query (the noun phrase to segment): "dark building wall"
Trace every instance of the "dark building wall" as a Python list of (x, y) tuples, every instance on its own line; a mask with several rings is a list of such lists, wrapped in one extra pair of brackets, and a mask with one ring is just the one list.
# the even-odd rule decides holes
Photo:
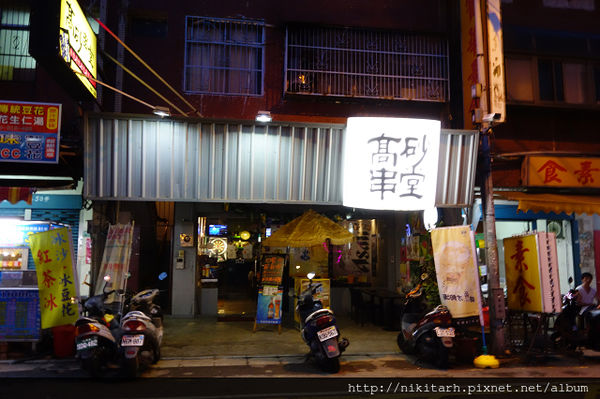
[[(182, 93), (185, 38), (185, 15), (202, 17), (263, 19), (266, 25), (264, 96), (254, 96), (184, 95), (205, 117), (216, 118), (254, 119), (258, 110), (270, 110), (276, 120), (312, 121), (319, 122), (345, 122), (345, 117), (370, 115), (419, 117), (441, 119), (444, 127), (450, 127), (449, 105), (442, 103), (372, 100), (345, 98), (332, 98), (313, 96), (283, 96), (285, 47), (285, 28), (287, 23), (313, 24), (325, 26), (355, 27), (435, 34), (448, 38), (449, 33), (458, 26), (458, 21), (452, 13), (453, 9), (446, 0), (431, 0), (416, 2), (390, 1), (367, 2), (358, 0), (321, 2), (317, 1), (284, 2), (276, 1), (242, 1), (224, 2), (202, 1), (178, 1), (166, 8), (163, 1), (130, 0), (128, 10), (128, 28), (126, 42), (133, 49), (176, 89)], [(127, 54), (126, 65), (163, 94), (170, 92), (136, 60)], [(165, 103), (133, 79), (127, 76), (124, 83), (128, 92), (154, 104)], [(131, 28), (136, 19), (166, 22), (166, 34), (155, 35)], [(148, 113), (148, 107), (124, 99), (124, 111)], [(166, 96), (187, 112), (191, 109), (185, 105), (171, 93)], [(110, 109), (110, 98), (106, 97), (104, 108)], [(111, 46), (112, 38), (107, 38), (107, 46)], [(116, 32), (116, 24), (110, 27)]]
[[(538, 100), (530, 104), (508, 100), (507, 105), (506, 123), (494, 128), (492, 151), (495, 156), (493, 168), (494, 172), (494, 184), (498, 187), (517, 187), (521, 185), (520, 167), (523, 157), (514, 153), (568, 151), (590, 154), (600, 153), (600, 103), (591, 98), (594, 94), (593, 89), (588, 92), (589, 101), (584, 104), (549, 103)], [(532, 57), (533, 81), (533, 91), (539, 90), (535, 60), (539, 58), (583, 63), (589, 66), (600, 63), (600, 23), (600, 11), (598, 1), (594, 11), (551, 8), (544, 6), (542, 0), (515, 0), (511, 3), (502, 3), (505, 57)], [(594, 80), (592, 74), (588, 71), (586, 85), (588, 89), (593, 88)], [(507, 72), (507, 83), (512, 76)]]

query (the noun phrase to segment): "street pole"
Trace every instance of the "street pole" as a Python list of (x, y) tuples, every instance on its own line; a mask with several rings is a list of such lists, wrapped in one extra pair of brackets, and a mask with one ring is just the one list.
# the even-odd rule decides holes
[(504, 294), (503, 290), (500, 286), (497, 243), (493, 194), (492, 164), (490, 150), (490, 140), (491, 128), (481, 130), (482, 138), (481, 142), (484, 167), (484, 185), (483, 189), (485, 216), (484, 220), (486, 253), (488, 293), (488, 298), (491, 339), (491, 353), (501, 356), (505, 351), (505, 340), (504, 329), (505, 307)]

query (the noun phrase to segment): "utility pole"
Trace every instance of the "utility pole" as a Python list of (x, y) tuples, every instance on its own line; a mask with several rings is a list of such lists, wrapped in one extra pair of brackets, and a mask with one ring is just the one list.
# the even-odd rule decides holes
[[(481, 139), (480, 143), (482, 160), (482, 205), (484, 209), (484, 218), (488, 288), (488, 302), (490, 315), (491, 353), (499, 355), (504, 354), (506, 345), (504, 330), (504, 320), (506, 316), (504, 295), (504, 291), (500, 286), (495, 213), (493, 195), (492, 164), (490, 142), (493, 124), (504, 121), (505, 115), (504, 90), (504, 70), (500, 5), (500, 0), (474, 0), (478, 80), (481, 88), (481, 93), (477, 119)], [(488, 44), (486, 49), (484, 43)]]

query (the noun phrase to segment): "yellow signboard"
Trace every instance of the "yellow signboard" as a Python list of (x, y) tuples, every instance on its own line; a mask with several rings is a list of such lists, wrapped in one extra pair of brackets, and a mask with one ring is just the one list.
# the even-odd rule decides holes
[(454, 226), (452, 227), (436, 228), (431, 231), (431, 236), (437, 279), (441, 302), (448, 307), (453, 317), (461, 318), (480, 315), (481, 303), (478, 268), (476, 258), (474, 238), (469, 226)]
[(59, 49), (61, 56), (70, 67), (77, 75), (80, 80), (93, 96), (97, 98), (96, 82), (87, 78), (96, 79), (96, 58), (97, 54), (96, 45), (96, 37), (94, 32), (87, 21), (87, 19), (76, 0), (61, 0)]
[(559, 187), (580, 188), (600, 188), (600, 158), (586, 157), (561, 157), (539, 156), (530, 156), (526, 158), (523, 167), (523, 180), (527, 186)]
[(519, 310), (535, 312), (542, 312), (543, 305), (542, 300), (540, 272), (540, 267), (538, 257), (538, 249), (536, 235), (531, 235), (512, 237), (504, 239), (505, 267), (508, 302), (508, 308), (512, 310)]
[(29, 235), (29, 244), (35, 264), (38, 283), (41, 314), (41, 326), (43, 328), (72, 324), (79, 318), (78, 306), (74, 299), (78, 296), (77, 288), (78, 284), (73, 262), (71, 232), (67, 227), (42, 232)]

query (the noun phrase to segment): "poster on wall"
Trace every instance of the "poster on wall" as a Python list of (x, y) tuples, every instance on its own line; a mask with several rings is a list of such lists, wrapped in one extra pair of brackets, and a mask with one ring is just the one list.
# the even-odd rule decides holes
[(329, 263), (328, 259), (329, 255), (327, 246), (324, 242), (324, 244), (311, 247), (300, 247), (290, 248), (290, 277), (305, 277), (310, 272), (314, 272), (316, 276), (324, 278), (329, 277), (328, 267)]
[(441, 303), (448, 307), (453, 317), (458, 318), (480, 315), (481, 301), (478, 268), (473, 234), (469, 226), (454, 226), (432, 229), (431, 234), (431, 239)]
[(276, 286), (266, 285), (258, 289), (258, 295), (256, 321), (257, 324), (280, 324), (282, 316), (282, 298), (283, 292), (282, 288)]
[(333, 276), (337, 278), (345, 277), (348, 283), (358, 282), (359, 283), (366, 283), (370, 282), (376, 259), (376, 226), (375, 219), (368, 219), (366, 220), (351, 220), (342, 222), (343, 226), (353, 233), (354, 237), (351, 243), (346, 245), (334, 246), (333, 263)]
[(403, 118), (351, 117), (348, 121), (344, 143), (343, 205), (347, 207), (387, 210), (421, 210), (435, 207), (440, 139), (440, 121), (420, 119)]
[(36, 268), (38, 283), (41, 317), (41, 325), (43, 329), (62, 325), (73, 324), (79, 317), (78, 304), (75, 299), (79, 296), (78, 283), (73, 254), (72, 236), (69, 228), (61, 228), (33, 234), (29, 238), (29, 244)]

